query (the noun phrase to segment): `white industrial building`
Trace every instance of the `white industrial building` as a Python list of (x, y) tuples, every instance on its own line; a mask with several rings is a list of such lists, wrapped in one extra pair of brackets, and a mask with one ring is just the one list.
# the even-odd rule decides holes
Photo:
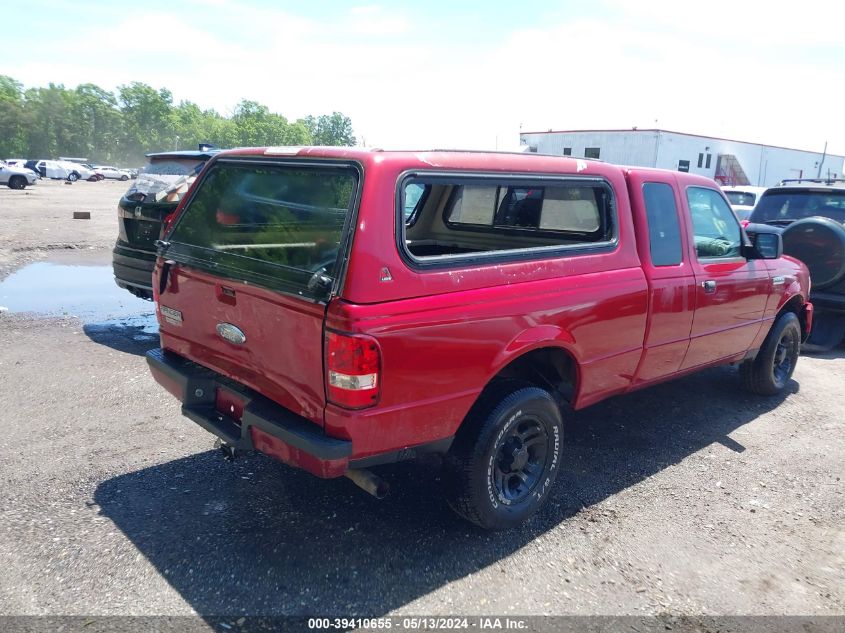
[(731, 140), (655, 129), (629, 129), (625, 130), (591, 130), (528, 132), (520, 132), (520, 143), (524, 150), (537, 153), (599, 159), (610, 163), (633, 166), (655, 167), (699, 174), (709, 177), (724, 185), (741, 185), (772, 186), (784, 179), (807, 178), (842, 178), (845, 157), (841, 156)]

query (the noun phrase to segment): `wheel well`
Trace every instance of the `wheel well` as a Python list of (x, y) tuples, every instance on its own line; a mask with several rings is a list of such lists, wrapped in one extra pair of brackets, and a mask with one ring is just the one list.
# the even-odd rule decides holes
[(559, 404), (572, 404), (574, 398), (577, 381), (577, 366), (572, 356), (563, 349), (556, 347), (547, 347), (528, 352), (515, 359), (503, 368), (491, 379), (490, 384), (500, 380), (514, 379), (531, 383), (549, 392)]
[(787, 312), (793, 312), (797, 317), (801, 325), (803, 339), (807, 336), (807, 325), (804, 311), (802, 308), (804, 301), (800, 295), (796, 295), (789, 300), (779, 311), (776, 318)]

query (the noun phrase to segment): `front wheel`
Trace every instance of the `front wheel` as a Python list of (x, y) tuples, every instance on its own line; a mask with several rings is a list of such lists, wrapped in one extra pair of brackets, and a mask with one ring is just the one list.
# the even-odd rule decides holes
[(120, 178), (121, 181), (127, 181), (129, 179), (128, 176), (124, 175), (123, 174)]
[(563, 432), (560, 410), (549, 393), (539, 388), (521, 383), (503, 383), (489, 386), (463, 424), (445, 461), (444, 481), (448, 503), (457, 514), (485, 529), (498, 530), (515, 526), (531, 517), (545, 503), (560, 466)]
[(8, 187), (12, 189), (21, 190), (25, 188), (27, 184), (26, 178), (22, 176), (14, 176), (10, 178), (8, 183)]
[(757, 355), (753, 360), (746, 360), (740, 366), (740, 377), (744, 388), (760, 395), (775, 395), (785, 388), (795, 369), (799, 355), (802, 335), (801, 326), (797, 316), (791, 312), (785, 312), (776, 319)]

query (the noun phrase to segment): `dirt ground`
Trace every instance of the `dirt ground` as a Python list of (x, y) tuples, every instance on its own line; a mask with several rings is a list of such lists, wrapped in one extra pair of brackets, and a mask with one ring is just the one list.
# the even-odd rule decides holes
[[(178, 404), (149, 375), (142, 353), (157, 344), (156, 334), (134, 322), (42, 316), (0, 310), (0, 477), (4, 490), (0, 540), (0, 614), (97, 615), (152, 614), (280, 614), (381, 616), (386, 614), (845, 615), (845, 450), (845, 350), (802, 358), (786, 394), (769, 399), (741, 392), (734, 367), (719, 368), (601, 404), (567, 417), (562, 471), (547, 507), (527, 525), (507, 533), (485, 534), (454, 518), (439, 495), (436, 467), (421, 463), (384, 469), (397, 493), (378, 503), (345, 480), (321, 481), (257, 455), (228, 464), (212, 449), (212, 437), (180, 415)], [(0, 187), (0, 307), (4, 305), (2, 280), (36, 260), (54, 261), (59, 250), (68, 263), (105, 265), (117, 232), (115, 208), (126, 182), (60, 184), (48, 181), (20, 192)], [(74, 210), (91, 210), (92, 220), (71, 220)]]
[[(43, 258), (51, 251), (72, 249), (107, 250), (113, 246), (117, 235), (117, 202), (128, 187), (126, 182), (107, 180), (96, 182), (80, 181), (70, 184), (57, 180), (42, 179), (35, 185), (22, 190), (12, 190), (0, 185), (0, 276), (4, 276), (20, 265)], [(91, 220), (73, 220), (73, 211), (91, 211)]]

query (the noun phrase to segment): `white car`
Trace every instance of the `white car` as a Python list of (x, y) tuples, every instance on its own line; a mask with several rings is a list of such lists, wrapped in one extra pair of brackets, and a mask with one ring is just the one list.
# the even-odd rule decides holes
[(7, 165), (4, 161), (0, 161), (0, 184), (4, 184), (13, 189), (23, 189), (28, 185), (33, 185), (37, 182), (38, 176), (32, 170), (21, 167)]
[(131, 175), (128, 171), (119, 169), (112, 166), (95, 166), (96, 171), (108, 179), (114, 179), (124, 181), (131, 179)]
[(88, 180), (93, 181), (98, 179), (94, 171), (82, 164), (68, 161), (57, 161), (59, 165), (67, 170), (68, 174), (67, 178), (72, 181), (81, 180)]
[(748, 219), (762, 193), (766, 191), (767, 187), (749, 186), (723, 186), (722, 189), (729, 201), (737, 217), (740, 221)]
[(69, 179), (70, 173), (67, 168), (63, 166), (59, 161), (49, 160), (40, 160), (35, 164), (38, 171), (43, 178), (58, 179), (64, 180)]

